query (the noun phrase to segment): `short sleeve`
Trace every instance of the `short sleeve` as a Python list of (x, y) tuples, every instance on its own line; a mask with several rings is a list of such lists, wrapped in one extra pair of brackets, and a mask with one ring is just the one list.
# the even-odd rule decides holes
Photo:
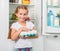
[(32, 28), (36, 26), (30, 21), (30, 24)]
[(30, 30), (31, 29), (36, 26), (30, 21), (29, 21), (27, 26)]
[(10, 28), (12, 29), (13, 28), (17, 30), (18, 30), (20, 26), (18, 25), (20, 24), (14, 23), (13, 23)]
[(16, 29), (15, 24), (16, 23), (13, 23), (10, 28), (12, 28)]

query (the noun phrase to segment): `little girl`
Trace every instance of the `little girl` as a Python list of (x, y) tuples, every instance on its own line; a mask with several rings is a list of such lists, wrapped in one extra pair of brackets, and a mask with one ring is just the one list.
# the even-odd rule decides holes
[(26, 6), (22, 5), (21, 5), (17, 7), (14, 14), (17, 16), (18, 20), (18, 21), (12, 24), (10, 28), (11, 30), (11, 39), (16, 41), (14, 48), (14, 51), (32, 51), (32, 44), (30, 40), (30, 39), (39, 37), (37, 35), (36, 33), (36, 36), (34, 36), (30, 37), (32, 36), (26, 37), (21, 38), (20, 34), (22, 31), (26, 31), (27, 32), (31, 30), (36, 30), (33, 23), (30, 21), (28, 21), (26, 20), (28, 16), (28, 10)]

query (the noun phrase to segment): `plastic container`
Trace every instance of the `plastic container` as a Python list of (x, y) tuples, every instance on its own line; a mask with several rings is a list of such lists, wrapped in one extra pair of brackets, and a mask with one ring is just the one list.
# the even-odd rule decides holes
[(59, 26), (59, 18), (56, 16), (54, 19), (54, 26)]
[(22, 4), (26, 5), (30, 4), (30, 0), (22, 0)]
[(49, 10), (47, 17), (47, 25), (50, 26), (54, 26), (54, 15), (52, 11), (53, 10)]

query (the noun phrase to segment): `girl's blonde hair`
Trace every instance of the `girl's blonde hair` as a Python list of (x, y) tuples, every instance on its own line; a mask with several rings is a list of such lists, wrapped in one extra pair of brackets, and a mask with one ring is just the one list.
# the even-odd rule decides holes
[[(17, 6), (17, 8), (15, 10), (14, 14), (18, 13), (19, 8), (20, 9), (24, 9), (27, 10), (27, 14), (28, 14), (28, 10), (26, 6), (24, 5), (21, 5)], [(11, 39), (11, 29), (9, 27), (8, 38), (9, 39)]]
[(9, 29), (8, 35), (8, 39), (11, 39), (11, 29)]
[(19, 8), (20, 9), (24, 9), (27, 10), (27, 14), (28, 12), (28, 10), (26, 6), (24, 5), (18, 5), (20, 6), (16, 6), (18, 7), (16, 8), (14, 13), (18, 13)]

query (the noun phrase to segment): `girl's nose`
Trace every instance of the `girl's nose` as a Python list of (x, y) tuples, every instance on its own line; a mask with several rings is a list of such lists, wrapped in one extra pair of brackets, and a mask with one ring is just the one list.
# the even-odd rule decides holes
[(25, 15), (20, 15), (23, 17)]
[(20, 15), (23, 17), (24, 17), (24, 15)]

